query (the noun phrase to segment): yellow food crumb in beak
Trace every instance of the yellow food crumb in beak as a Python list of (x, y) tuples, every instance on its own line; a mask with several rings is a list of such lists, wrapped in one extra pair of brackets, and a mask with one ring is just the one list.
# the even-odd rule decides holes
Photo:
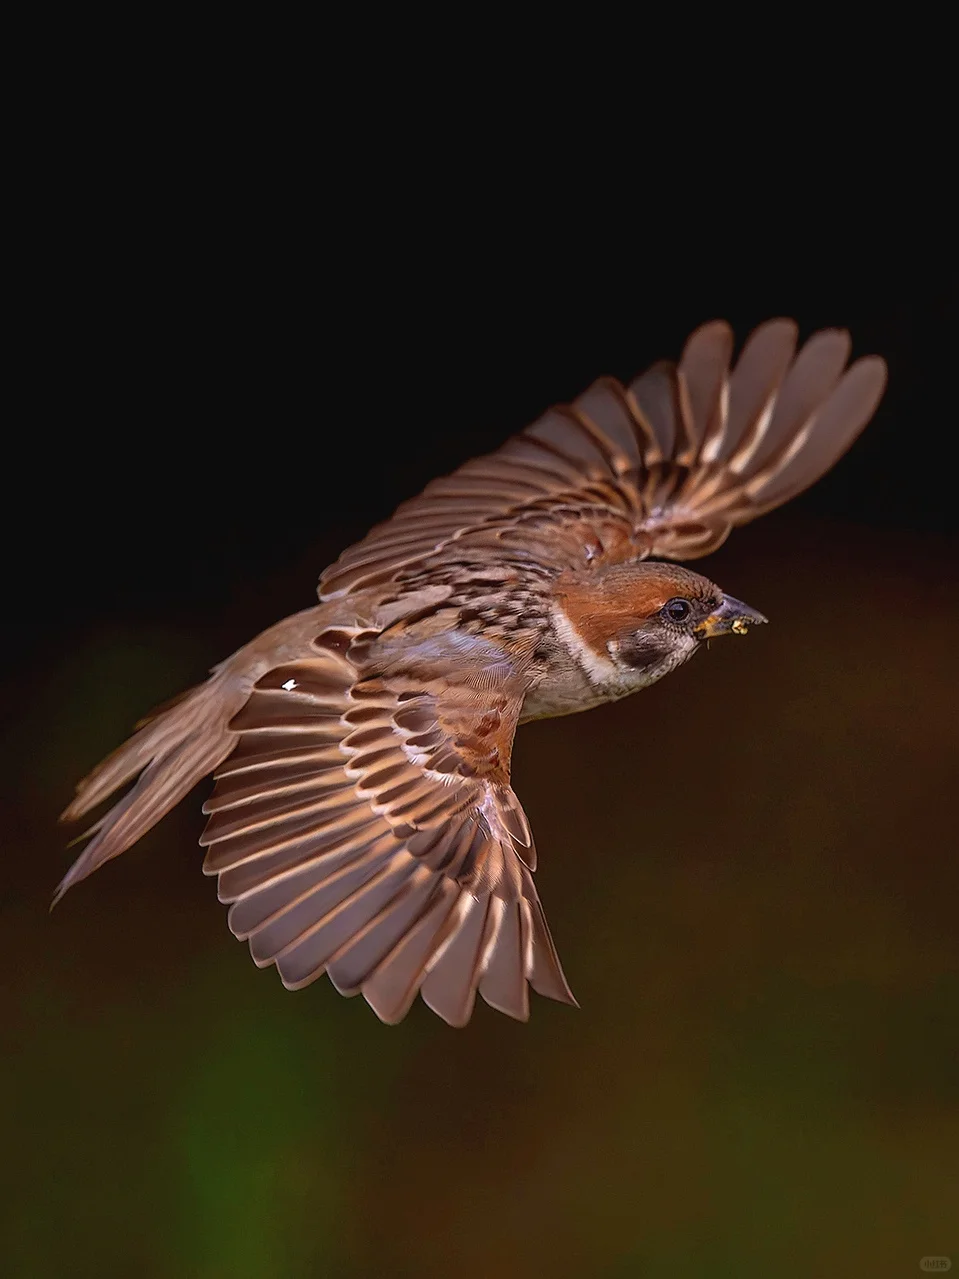
[(741, 635), (745, 635), (748, 630), (748, 624), (744, 619), (738, 618), (732, 622), (731, 627), (732, 632)]

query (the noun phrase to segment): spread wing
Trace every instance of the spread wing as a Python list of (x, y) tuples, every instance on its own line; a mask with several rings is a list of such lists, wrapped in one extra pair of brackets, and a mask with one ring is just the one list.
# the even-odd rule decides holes
[(492, 546), (511, 557), (525, 557), (557, 570), (582, 565), (584, 559), (612, 562), (650, 555), (676, 559), (693, 559), (716, 549), (732, 529), (789, 500), (821, 477), (843, 454), (873, 415), (886, 385), (884, 360), (870, 355), (848, 367), (850, 336), (842, 330), (820, 330), (796, 353), (797, 327), (791, 320), (776, 319), (759, 326), (748, 339), (732, 371), (733, 334), (725, 322), (708, 323), (690, 336), (678, 365), (661, 361), (626, 387), (613, 379), (600, 379), (570, 406), (555, 407), (493, 454), (468, 462), (449, 477), (437, 480), (342, 555), (320, 578), (320, 599), (394, 581), (427, 562), (439, 564), (475, 546)]
[(528, 983), (545, 996), (575, 1003), (563, 975), (530, 874), (535, 862), (529, 825), (509, 782), (510, 751), (525, 687), (500, 665), (478, 662), (463, 677), (423, 678), (409, 671), (363, 678), (343, 647), (341, 631), (314, 640), (311, 654), (274, 669), (258, 681), (246, 705), (230, 723), (238, 744), (216, 774), (216, 787), (204, 810), (211, 815), (200, 843), (208, 847), (203, 870), (218, 875), (220, 900), (230, 903), (230, 927), (248, 941), (257, 964), (275, 963), (287, 987), (299, 988), (326, 972), (344, 995), (362, 992), (382, 1020), (394, 1023), (403, 1017), (420, 989), (428, 1006), (453, 1025), (466, 1024), (478, 989), (489, 1004), (521, 1020), (528, 1016)]

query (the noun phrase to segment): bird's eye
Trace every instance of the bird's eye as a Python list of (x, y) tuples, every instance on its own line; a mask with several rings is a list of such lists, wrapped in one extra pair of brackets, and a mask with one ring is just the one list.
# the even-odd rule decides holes
[(688, 600), (681, 598), (674, 598), (667, 602), (663, 607), (661, 611), (664, 616), (669, 620), (676, 623), (680, 623), (688, 618), (692, 610), (692, 606)]

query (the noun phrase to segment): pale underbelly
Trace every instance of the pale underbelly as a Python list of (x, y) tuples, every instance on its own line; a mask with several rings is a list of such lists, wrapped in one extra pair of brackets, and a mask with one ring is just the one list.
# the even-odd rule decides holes
[(530, 690), (525, 699), (519, 723), (537, 719), (563, 716), (584, 711), (622, 697), (636, 690), (632, 687), (608, 686), (598, 687), (586, 678), (583, 672), (574, 668), (565, 673), (559, 678), (553, 678)]

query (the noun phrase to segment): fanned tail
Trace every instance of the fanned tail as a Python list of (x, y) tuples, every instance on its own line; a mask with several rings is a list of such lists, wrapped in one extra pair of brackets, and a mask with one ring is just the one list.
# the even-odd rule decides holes
[(127, 850), (168, 813), (202, 778), (214, 770), (232, 750), (236, 736), (226, 727), (249, 693), (214, 676), (204, 684), (190, 691), (142, 722), (140, 729), (78, 784), (76, 796), (60, 817), (63, 822), (79, 820), (138, 774), (136, 784), (78, 839), (90, 840), (58, 886), (52, 904), (56, 904), (70, 887), (84, 879), (106, 862)]
[(159, 707), (138, 722), (136, 732), (77, 785), (77, 795), (61, 815), (60, 821), (71, 822), (83, 817), (135, 777), (135, 785), (73, 843), (86, 839), (90, 841), (59, 884), (53, 899), (54, 906), (70, 887), (86, 878), (106, 862), (127, 850), (161, 819), (199, 782), (225, 760), (237, 742), (237, 734), (230, 729), (230, 720), (243, 708), (258, 677), (291, 647), (297, 648), (317, 629), (321, 610), (313, 607), (283, 620), (214, 668), (208, 680)]

